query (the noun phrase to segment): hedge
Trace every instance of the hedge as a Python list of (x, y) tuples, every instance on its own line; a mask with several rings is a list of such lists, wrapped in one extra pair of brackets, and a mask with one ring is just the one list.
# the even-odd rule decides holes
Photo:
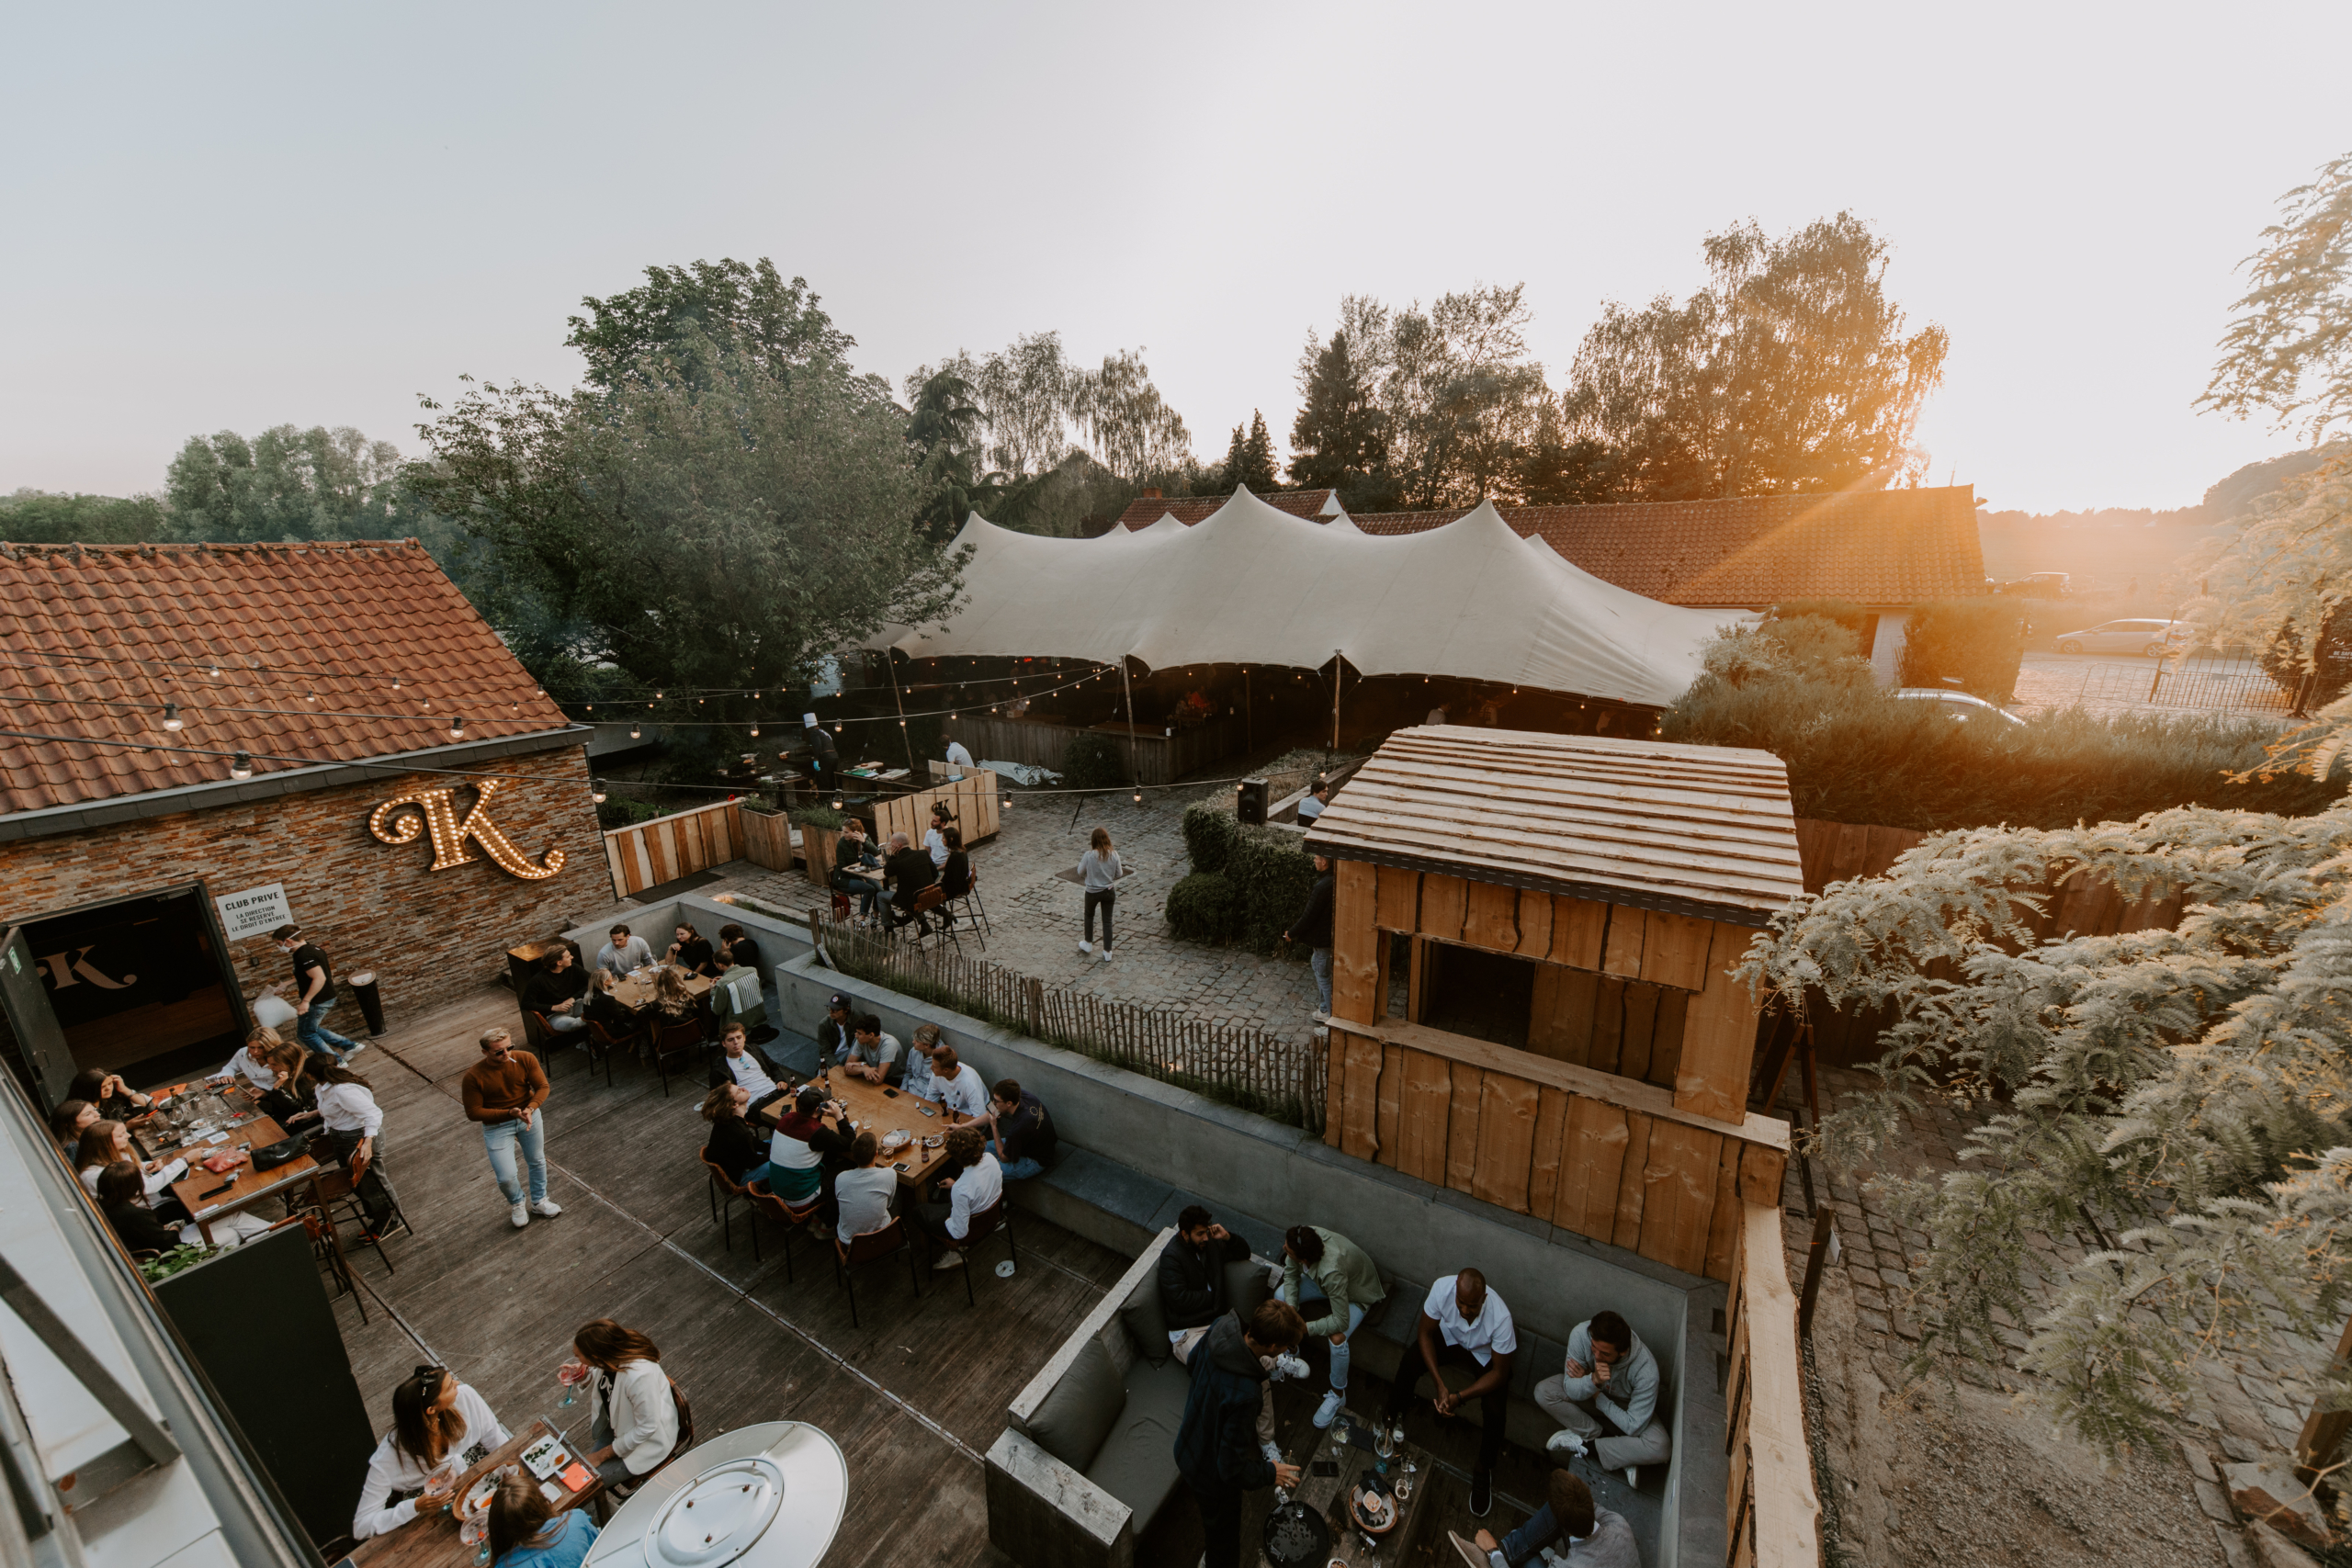
[(1196, 873), (1215, 873), (1224, 871), (1240, 834), (1240, 826), (1233, 812), (1203, 803), (1196, 803), (1187, 807), (1181, 821), (1191, 865)]
[(1179, 880), (1166, 895), (1164, 915), (1174, 934), (1184, 940), (1207, 943), (1228, 942), (1240, 926), (1240, 905), (1231, 883), (1222, 874), (1196, 872)]
[(1856, 645), (1854, 651), (1861, 657), (1869, 657), (1872, 648), (1877, 617), (1875, 613), (1852, 601), (1838, 599), (1805, 599), (1787, 602), (1771, 606), (1770, 620), (1785, 622), (1805, 616), (1816, 616), (1835, 622), (1853, 634)]
[(1128, 771), (1118, 741), (1109, 735), (1081, 731), (1067, 742), (1060, 770), (1066, 785), (1082, 789), (1109, 789), (1126, 782)]
[(1992, 702), (2006, 703), (2013, 697), (2023, 657), (2026, 616), (2017, 602), (1995, 597), (1930, 603), (1913, 611), (1906, 624), (1900, 664), (1901, 683), (1907, 687), (1940, 687), (1951, 685)]
[(1191, 942), (1242, 943), (1263, 954), (1280, 950), (1280, 938), (1304, 908), (1316, 874), (1298, 837), (1279, 828), (1240, 825), (1230, 813), (1204, 803), (1186, 809), (1182, 824), (1193, 872), (1171, 887), (1164, 908), (1173, 934)]

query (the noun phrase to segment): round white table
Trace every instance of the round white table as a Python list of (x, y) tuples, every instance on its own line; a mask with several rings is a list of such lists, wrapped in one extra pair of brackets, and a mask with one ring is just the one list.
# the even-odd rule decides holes
[(729, 1431), (681, 1455), (643, 1483), (603, 1528), (585, 1562), (602, 1568), (811, 1568), (827, 1551), (845, 1512), (848, 1471), (842, 1450), (825, 1432), (804, 1422), (761, 1423)]

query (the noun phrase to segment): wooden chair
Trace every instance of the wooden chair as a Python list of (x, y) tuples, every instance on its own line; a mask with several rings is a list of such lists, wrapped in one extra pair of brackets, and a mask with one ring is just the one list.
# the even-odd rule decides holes
[[(346, 1220), (356, 1220), (360, 1227), (359, 1240), (374, 1248), (390, 1274), (396, 1272), (379, 1239), (369, 1225), (348, 1170), (340, 1165), (322, 1166), (314, 1183), (320, 1210), (329, 1229), (336, 1234), (340, 1252), (340, 1224)], [(405, 1224), (394, 1192), (394, 1213)]]
[(646, 1029), (641, 1023), (631, 1029), (617, 1034), (609, 1030), (602, 1019), (590, 1018), (586, 1031), (592, 1064), (598, 1057), (602, 1058), (608, 1087), (612, 1086), (612, 1056), (617, 1051), (632, 1047), (645, 1036)]
[[(710, 1200), (713, 1222), (722, 1224), (724, 1246), (731, 1253), (731, 1211), (733, 1202), (739, 1199), (745, 1201), (751, 1213), (750, 1226), (756, 1262), (760, 1258), (756, 1207), (747, 1188), (736, 1182), (704, 1152), (697, 1155), (707, 1170), (707, 1192)], [(724, 1208), (720, 1203), (720, 1193), (725, 1195)]]
[(1001, 1193), (997, 1201), (969, 1217), (967, 1236), (959, 1242), (951, 1237), (942, 1237), (939, 1244), (944, 1250), (960, 1253), (966, 1256), (966, 1267), (959, 1270), (965, 1278), (967, 1292), (967, 1305), (976, 1303), (970, 1278), (974, 1270), (970, 1257), (980, 1243), (1001, 1230), (1007, 1243), (1009, 1257), (1017, 1264), (1017, 1250), (1011, 1233), (1009, 1201)]
[(896, 1215), (883, 1227), (855, 1235), (846, 1247), (834, 1239), (837, 1288), (848, 1286), (854, 1329), (859, 1325), (854, 1290), (854, 1270), (862, 1264), (881, 1258), (899, 1251), (905, 1251), (916, 1296), (921, 1298), (920, 1272), (905, 1220)]
[(759, 1213), (765, 1212), (782, 1228), (788, 1284), (795, 1281), (792, 1245), (796, 1235), (816, 1222), (821, 1204), (821, 1190), (805, 1201), (797, 1205), (781, 1199), (762, 1184), (751, 1181), (743, 1190), (753, 1212), (755, 1228)]
[(705, 1043), (703, 1021), (693, 1017), (673, 1021), (658, 1022), (655, 1026), (652, 1053), (657, 1072), (661, 1076), (664, 1097), (668, 1099), (671, 1072), (668, 1066), (668, 1058), (678, 1053), (697, 1050)]

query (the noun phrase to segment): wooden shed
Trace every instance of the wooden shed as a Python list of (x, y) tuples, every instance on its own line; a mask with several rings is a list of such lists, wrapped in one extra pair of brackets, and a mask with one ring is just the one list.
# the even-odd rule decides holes
[(1308, 849), (1337, 863), (1327, 1141), (1346, 1151), (1694, 1273), (1729, 1280), (1745, 1203), (1777, 1206), (1788, 1145), (1788, 1123), (1746, 1111), (1758, 1010), (1748, 990), (1727, 974), (1762, 924), (1803, 887), (1784, 764), (1765, 751), (1431, 725), (1398, 732), (1358, 772), (1306, 836)]

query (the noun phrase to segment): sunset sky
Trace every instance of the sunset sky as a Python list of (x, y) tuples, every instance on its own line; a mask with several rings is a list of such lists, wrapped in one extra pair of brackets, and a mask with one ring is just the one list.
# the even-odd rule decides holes
[(2247, 254), (2283, 192), (2352, 143), (2342, 83), (2318, 79), (2352, 47), (2352, 6), (1640, 7), (1545, 5), (1067, 6), (462, 6), (10, 8), (0, 267), (0, 489), (145, 491), (189, 434), (282, 423), (351, 424), (414, 450), (417, 394), (449, 397), (461, 374), (570, 385), (579, 364), (560, 341), (581, 297), (628, 288), (646, 263), (766, 255), (811, 282), (868, 368), (897, 380), (918, 362), (1052, 328), (1079, 360), (1136, 344), (1207, 459), (1255, 407), (1287, 434), (1299, 344), (1350, 290), (1400, 303), (1486, 281), (1527, 283), (1534, 348), (1556, 387), (1600, 303), (1693, 288), (1702, 235), (1751, 214), (1773, 232), (1848, 208), (1894, 243), (1890, 288), (1913, 318), (1951, 329), (1950, 371), (1922, 425), (1934, 479), (1972, 483), (1999, 509), (2188, 504), (2234, 466), (2290, 447), (2290, 437), (2194, 412)]

